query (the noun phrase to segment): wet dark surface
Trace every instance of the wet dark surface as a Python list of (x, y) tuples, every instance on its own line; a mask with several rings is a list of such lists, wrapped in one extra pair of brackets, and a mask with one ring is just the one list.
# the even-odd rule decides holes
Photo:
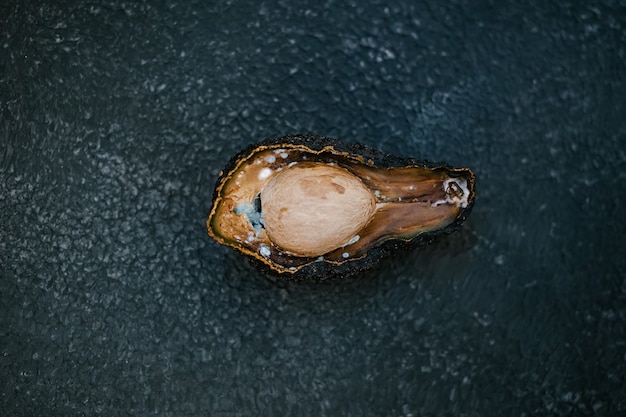
[[(622, 415), (626, 410), (626, 283), (624, 191), (626, 160), (626, 8), (623, 2), (487, 2), (356, 2), (263, 2), (18, 2), (8, 1), (0, 9), (0, 414), (10, 416), (58, 415), (277, 416), (442, 416)], [(257, 273), (236, 253), (209, 240), (204, 227), (215, 179), (228, 158), (251, 142), (288, 133), (320, 134), (363, 143), (394, 154), (472, 167), (478, 178), (477, 203), (462, 231), (386, 261), (367, 274), (342, 282), (312, 284), (276, 283)]]

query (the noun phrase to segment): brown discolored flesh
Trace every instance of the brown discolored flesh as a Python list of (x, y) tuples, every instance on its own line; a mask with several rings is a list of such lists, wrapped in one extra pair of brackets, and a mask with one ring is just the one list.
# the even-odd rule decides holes
[(371, 249), (390, 239), (411, 240), (417, 236), (441, 230), (454, 223), (474, 200), (474, 177), (469, 169), (412, 165), (404, 167), (377, 167), (359, 155), (338, 151), (331, 145), (316, 150), (300, 144), (277, 143), (260, 147), (236, 161), (232, 170), (222, 176), (217, 188), (213, 206), (207, 223), (209, 234), (219, 241), (258, 259), (275, 271), (295, 273), (311, 263), (322, 262), (338, 265), (365, 257)]

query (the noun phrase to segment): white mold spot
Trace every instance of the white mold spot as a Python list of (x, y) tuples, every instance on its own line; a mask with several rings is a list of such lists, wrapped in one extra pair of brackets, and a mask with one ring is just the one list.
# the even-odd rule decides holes
[(259, 180), (263, 180), (266, 179), (272, 175), (272, 171), (270, 168), (264, 167), (266, 168), (262, 168), (259, 172), (258, 177)]
[(274, 163), (276, 161), (276, 157), (273, 155), (269, 155), (266, 159), (267, 162), (270, 163)]
[(282, 159), (284, 159), (288, 158), (288, 153), (284, 152), (283, 151), (280, 155)]
[(358, 235), (356, 235), (350, 239), (346, 244), (345, 246), (347, 246), (356, 243), (360, 238), (360, 236)]
[(233, 212), (238, 215), (246, 215), (247, 218), (250, 224), (253, 228), (257, 237), (264, 225), (264, 221), (261, 212), (257, 211), (256, 207), (252, 204), (248, 203), (239, 203), (234, 207)]
[(379, 190), (375, 190), (374, 193), (374, 195), (378, 197), (380, 196), (380, 192)]
[(267, 258), (271, 255), (271, 251), (269, 247), (265, 245), (260, 245), (259, 250), (259, 254), (265, 258)]
[(465, 209), (468, 205), (469, 194), (470, 194), (467, 181), (461, 178), (449, 178), (443, 181), (443, 189), (446, 195), (445, 199), (436, 201), (430, 205), (434, 207), (444, 204), (452, 204)]
[(344, 252), (342, 255), (343, 258), (346, 259), (349, 257), (349, 253), (348, 252)]

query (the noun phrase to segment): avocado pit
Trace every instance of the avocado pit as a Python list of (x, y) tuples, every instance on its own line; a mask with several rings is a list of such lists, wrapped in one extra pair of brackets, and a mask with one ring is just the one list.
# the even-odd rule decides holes
[(298, 255), (312, 257), (321, 256), (345, 244), (368, 223), (376, 206), (375, 196), (355, 175), (340, 167), (318, 162), (308, 162), (294, 165), (278, 172), (261, 192), (264, 222), (269, 238), (276, 246)]

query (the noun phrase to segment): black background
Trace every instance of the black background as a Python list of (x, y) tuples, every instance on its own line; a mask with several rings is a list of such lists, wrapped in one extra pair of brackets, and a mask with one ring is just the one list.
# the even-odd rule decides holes
[[(452, 1), (448, 2), (306, 1), (269, 1), (106, 2), (102, 1), (4, 1), (0, 7), (0, 412), (5, 416), (72, 415), (482, 416), (619, 415), (626, 411), (626, 271), (624, 214), (626, 167), (626, 6), (620, 1)], [(291, 133), (319, 134), (367, 144), (386, 152), (473, 168), (478, 178), (476, 206), (462, 230), (431, 245), (390, 258), (373, 271), (346, 281), (302, 284), (273, 281), (255, 271), (238, 254), (208, 239), (204, 225), (217, 175), (229, 158), (250, 143)]]

